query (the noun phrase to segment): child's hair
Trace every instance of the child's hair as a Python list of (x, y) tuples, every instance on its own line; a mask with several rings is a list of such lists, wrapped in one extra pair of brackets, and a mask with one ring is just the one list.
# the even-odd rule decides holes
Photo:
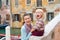
[(24, 21), (24, 17), (27, 16), (28, 16), (32, 17), (27, 13), (26, 12), (23, 16), (23, 25), (25, 22)]

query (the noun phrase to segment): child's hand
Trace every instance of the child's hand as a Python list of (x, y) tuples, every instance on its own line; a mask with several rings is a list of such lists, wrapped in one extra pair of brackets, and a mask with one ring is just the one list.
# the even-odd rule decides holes
[(43, 26), (39, 25), (39, 29), (40, 28)]
[(30, 32), (36, 31), (35, 30), (33, 27)]
[(44, 28), (40, 28), (40, 30), (44, 30)]

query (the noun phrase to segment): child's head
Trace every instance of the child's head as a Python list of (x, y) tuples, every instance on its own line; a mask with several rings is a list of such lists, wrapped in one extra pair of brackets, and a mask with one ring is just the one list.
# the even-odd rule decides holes
[(28, 25), (32, 24), (31, 23), (31, 18), (29, 14), (24, 14), (23, 17), (24, 22)]
[(38, 19), (42, 18), (43, 14), (44, 13), (42, 9), (37, 9), (35, 12), (37, 20)]

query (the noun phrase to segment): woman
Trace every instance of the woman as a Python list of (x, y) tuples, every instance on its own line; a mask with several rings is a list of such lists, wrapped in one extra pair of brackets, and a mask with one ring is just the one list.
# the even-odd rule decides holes
[(35, 23), (34, 29), (37, 29), (31, 33), (33, 34), (31, 35), (38, 36), (42, 36), (44, 33), (44, 23), (42, 17), (43, 17), (43, 13), (44, 13), (42, 9), (37, 9), (35, 13), (36, 15), (36, 20), (37, 18), (36, 23), (36, 25)]
[(30, 36), (31, 36), (33, 31), (35, 30), (33, 28), (32, 30), (31, 18), (29, 14), (24, 14), (23, 18), (24, 22), (24, 24), (21, 29), (21, 40), (29, 40)]

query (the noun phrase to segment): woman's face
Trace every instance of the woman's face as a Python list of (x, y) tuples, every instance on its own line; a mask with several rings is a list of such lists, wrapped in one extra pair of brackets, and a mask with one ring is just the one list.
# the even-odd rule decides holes
[(28, 25), (32, 24), (31, 23), (31, 18), (28, 14), (27, 16), (24, 16), (24, 22)]

